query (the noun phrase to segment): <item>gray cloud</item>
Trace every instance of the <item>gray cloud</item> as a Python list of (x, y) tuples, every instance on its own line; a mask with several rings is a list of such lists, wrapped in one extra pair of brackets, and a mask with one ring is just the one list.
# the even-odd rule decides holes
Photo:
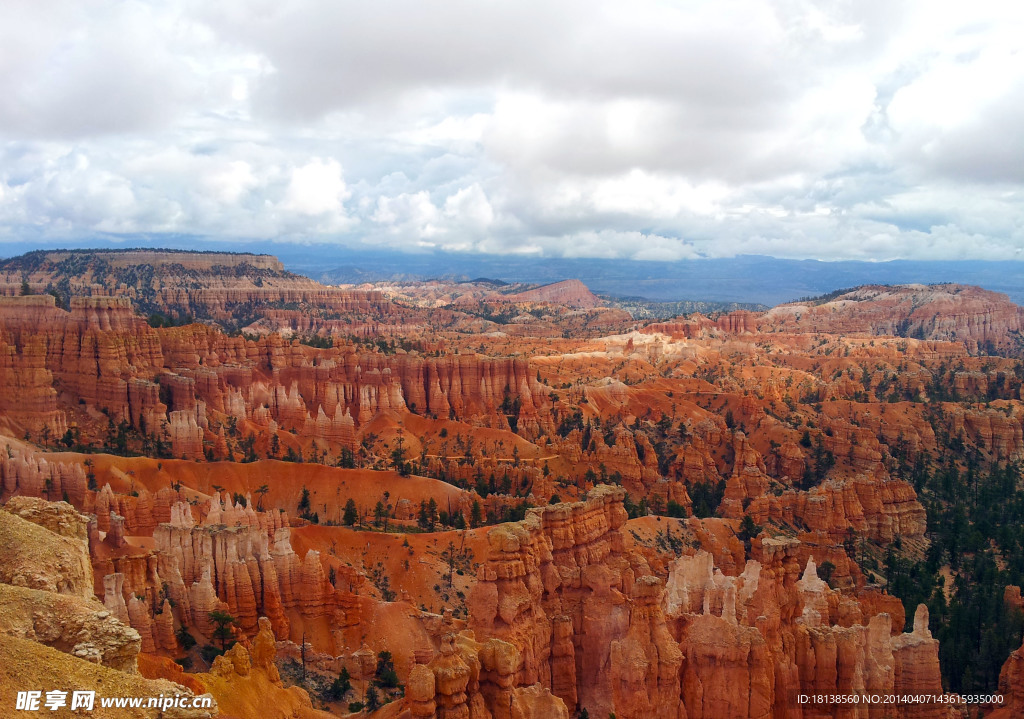
[(518, 2), (454, 0), (439, 6), (404, 0), (374, 2), (288, 1), (33, 3), (21, 0), (0, 7), (0, 152), (0, 239), (81, 237), (96, 233), (184, 233), (226, 238), (276, 238), (460, 251), (670, 260), (747, 253), (826, 258), (1015, 257), (1024, 246), (1024, 140), (1017, 130), (1024, 118), (1023, 12), (1013, 7), (967, 7), (954, 3), (819, 3), (806, 0), (729, 0), (713, 3)]
[(201, 66), (209, 53), (202, 29), (171, 9), (139, 2), (83, 4), (59, 0), (51, 3), (16, 2), (4, 4), (0, 11), (0, 41), (4, 49), (0, 53), (0, 87), (6, 100), (0, 104), (0, 130), (19, 137), (76, 138), (106, 134), (135, 132), (167, 127), (218, 93)]

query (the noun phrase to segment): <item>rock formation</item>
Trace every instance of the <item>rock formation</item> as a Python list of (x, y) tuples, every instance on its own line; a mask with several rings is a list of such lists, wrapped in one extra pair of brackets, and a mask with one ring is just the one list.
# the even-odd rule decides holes
[(522, 302), (541, 302), (564, 305), (580, 309), (591, 309), (602, 305), (601, 300), (595, 295), (579, 280), (565, 280), (508, 296), (508, 300)]
[[(70, 701), (73, 691), (95, 691), (94, 710), (88, 715), (99, 719), (150, 719), (153, 715), (153, 708), (109, 708), (101, 706), (100, 697), (181, 697), (187, 705), (192, 702), (193, 693), (181, 685), (165, 680), (152, 680), (94, 663), (34, 641), (17, 637), (7, 637), (4, 641), (4, 661), (0, 663), (0, 688), (6, 696), (14, 697), (27, 686), (52, 688), (59, 687), (67, 691), (66, 700)], [(177, 719), (213, 719), (219, 715), (217, 703), (211, 695), (202, 699), (208, 704), (200, 707), (182, 707), (167, 710), (165, 716)]]
[[(613, 711), (617, 716), (740, 717), (798, 716), (797, 693), (846, 694), (868, 692), (941, 693), (936, 643), (927, 633), (926, 610), (920, 609), (912, 634), (892, 634), (889, 614), (871, 612), (878, 602), (859, 603), (830, 588), (817, 575), (814, 560), (808, 559), (799, 577), (800, 541), (762, 541), (759, 560), (750, 559), (739, 574), (730, 577), (714, 567), (713, 555), (704, 551), (680, 556), (670, 567), (667, 583), (653, 575), (641, 559), (622, 550), (622, 490), (601, 487), (586, 502), (534, 510), (523, 523), (498, 527), (488, 533), (490, 553), (470, 598), (470, 625), (478, 637), (496, 637), (515, 646), (521, 655), (514, 672), (516, 687), (539, 683), (561, 698), (600, 715)], [(945, 716), (945, 707), (937, 704), (921, 714), (918, 707), (902, 707), (898, 716)], [(820, 715), (832, 716), (832, 706)]]
[[(490, 555), (478, 573), (478, 582), (468, 600), (471, 627), (479, 637), (500, 639), (516, 647), (521, 657), (515, 670), (516, 686), (528, 686), (538, 682), (562, 698), (602, 716), (613, 710), (620, 716), (639, 716), (644, 712), (675, 717), (679, 708), (678, 674), (682, 657), (667, 631), (658, 602), (660, 582), (646, 573), (644, 563), (625, 554), (620, 530), (626, 518), (622, 490), (604, 487), (594, 490), (586, 502), (532, 510), (524, 523), (501, 526), (488, 532)], [(567, 641), (567, 621), (572, 625), (572, 641)]]
[[(0, 583), (89, 599), (93, 599), (93, 579), (86, 538), (78, 536), (79, 529), (74, 527), (75, 536), (71, 537), (61, 535), (0, 508), (0, 554), (4, 558), (0, 565)], [(49, 522), (48, 512), (29, 516)]]
[(230, 716), (247, 717), (273, 716), (290, 717), (297, 719), (329, 719), (333, 714), (315, 710), (306, 690), (295, 686), (284, 688), (274, 662), (276, 651), (273, 632), (267, 619), (261, 618), (258, 631), (249, 650), (240, 642), (225, 654), (216, 658), (208, 674), (198, 674), (198, 679), (214, 696), (221, 711)]
[[(614, 316), (576, 281), (527, 290), (488, 283), (401, 283), (356, 290), (329, 288), (289, 273), (267, 256), (58, 252), (0, 263), (0, 478), (0, 603), (13, 639), (46, 644), (70, 657), (130, 672), (142, 649), (149, 677), (184, 677), (167, 659), (181, 657), (177, 628), (209, 641), (214, 609), (236, 616), (236, 645), (205, 677), (232, 716), (259, 716), (258, 702), (280, 702), (282, 710), (315, 717), (308, 697), (282, 689), (273, 658), (306, 657), (317, 671), (371, 678), (377, 651), (390, 650), (408, 696), (384, 711), (389, 716), (487, 717), (596, 716), (736, 717), (843, 716), (843, 707), (796, 707), (798, 694), (942, 693), (937, 646), (922, 612), (904, 634), (904, 609), (871, 561), (890, 549), (916, 562), (928, 552), (927, 516), (917, 494), (934, 499), (936, 472), (1011, 465), (1024, 459), (1024, 378), (1016, 361), (984, 352), (1014, 353), (1021, 312), (999, 295), (956, 286), (867, 288), (758, 313), (745, 311), (644, 324)], [(1015, 708), (1018, 702), (1020, 651), (1005, 666), (1001, 685)], [(943, 706), (892, 707), (894, 717), (943, 716)], [(66, 279), (57, 295), (15, 296), (24, 275), (34, 291)], [(882, 717), (888, 709), (860, 707), (849, 716)]]
[[(40, 289), (64, 282), (72, 298), (106, 295), (122, 297), (142, 306), (146, 311), (230, 321), (240, 314), (258, 308), (269, 308), (299, 304), (346, 312), (386, 312), (387, 302), (379, 292), (342, 290), (326, 287), (312, 280), (289, 273), (276, 258), (266, 255), (215, 253), (195, 253), (165, 250), (131, 251), (73, 251), (41, 252), (0, 262), (0, 294), (17, 295), (24, 278), (32, 286)], [(26, 272), (22, 264), (31, 259), (31, 270)]]
[[(77, 514), (66, 504), (48, 504), (35, 499), (16, 498), (0, 511), (0, 631), (4, 645), (4, 661), (0, 663), (0, 688), (10, 697), (33, 686), (48, 691), (58, 688), (96, 691), (99, 697), (179, 695), (190, 696), (191, 691), (166, 681), (149, 681), (137, 675), (137, 659), (141, 644), (140, 635), (93, 598), (91, 573), (88, 569), (87, 519)], [(173, 715), (182, 719), (210, 719), (218, 713), (212, 697), (207, 707), (175, 709)], [(104, 709), (97, 698), (93, 714), (99, 717), (148, 716), (152, 710)]]
[(508, 426), (501, 407), (515, 406), (526, 427), (546, 399), (523, 359), (487, 359), (467, 354), (430, 359), (404, 354), (391, 357), (337, 348), (315, 358), (307, 346), (284, 343), (278, 334), (254, 342), (229, 337), (198, 326), (159, 332), (135, 315), (127, 298), (74, 298), (69, 313), (56, 307), (51, 295), (35, 297), (0, 297), (0, 359), (0, 374), (9, 371), (10, 386), (24, 387), (23, 395), (39, 394), (40, 399), (7, 407), (12, 418), (56, 441), (68, 432), (67, 409), (59, 408), (52, 385), (57, 384), (79, 404), (106, 412), (109, 426), (95, 428), (106, 442), (115, 441), (122, 420), (141, 434), (170, 446), (175, 456), (200, 459), (215, 438), (211, 417), (221, 426), (229, 421), (251, 433), (268, 431), (270, 424), (320, 440), (336, 453), (356, 446), (356, 429), (382, 412), (411, 412)]
[[(225, 610), (237, 619), (239, 630), (244, 634), (254, 633), (260, 616), (267, 617), (276, 635), (284, 640), (291, 635), (289, 613), (309, 621), (322, 617), (345, 624), (345, 612), (359, 612), (330, 582), (315, 550), (301, 558), (292, 550), (288, 527), (271, 523), (263, 513), (213, 500), (202, 524), (195, 524), (188, 503), (178, 503), (172, 509), (170, 522), (159, 525), (153, 533), (154, 549), (149, 553), (94, 560), (97, 573), (103, 573), (107, 607), (141, 633), (144, 651), (175, 647), (172, 616), (208, 637), (214, 628), (208, 616), (212, 610)], [(346, 584), (358, 588), (359, 580), (351, 576)]]
[(776, 307), (758, 319), (759, 328), (771, 331), (849, 333), (911, 337), (934, 340), (951, 340), (965, 343), (970, 351), (977, 353), (980, 348), (1018, 349), (1010, 341), (1010, 333), (1019, 332), (1024, 321), (1024, 312), (1002, 294), (962, 285), (899, 285), (895, 286), (864, 286), (819, 303), (793, 303)]

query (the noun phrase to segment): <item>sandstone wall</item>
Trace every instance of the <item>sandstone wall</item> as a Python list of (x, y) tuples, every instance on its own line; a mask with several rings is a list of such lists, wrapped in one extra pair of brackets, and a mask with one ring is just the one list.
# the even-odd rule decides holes
[[(834, 716), (835, 706), (818, 711), (796, 704), (799, 693), (845, 694), (867, 692), (941, 693), (936, 642), (927, 633), (927, 618), (918, 617), (913, 633), (902, 634), (902, 609), (895, 620), (882, 610), (890, 604), (870, 593), (842, 593), (824, 584), (799, 540), (756, 539), (755, 557), (730, 576), (715, 567), (714, 557), (705, 551), (682, 555), (668, 569), (668, 582), (656, 576), (639, 554), (623, 551), (623, 489), (599, 487), (583, 502), (532, 510), (524, 522), (499, 526), (488, 533), (489, 552), (469, 598), (470, 626), (478, 641), (493, 638), (514, 646), (518, 652), (513, 684), (521, 687), (539, 683), (572, 708), (587, 708), (592, 715), (745, 718)], [(938, 705), (921, 714), (918, 709), (900, 708), (895, 716), (946, 716)], [(880, 707), (855, 716), (890, 716)]]

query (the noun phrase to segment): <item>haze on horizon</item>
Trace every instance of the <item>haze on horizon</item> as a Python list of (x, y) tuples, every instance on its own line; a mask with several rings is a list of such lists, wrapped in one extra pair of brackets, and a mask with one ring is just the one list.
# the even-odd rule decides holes
[(827, 2), (748, 0), (672, 3), (451, 1), (438, 6), (404, 0), (369, 3), (266, 1), (38, 3), (18, 0), (0, 5), (0, 239), (51, 246), (71, 241), (190, 235), (217, 240), (280, 240), (394, 249), (662, 261), (747, 254), (824, 259), (1024, 259), (1024, 5), (1001, 2)]

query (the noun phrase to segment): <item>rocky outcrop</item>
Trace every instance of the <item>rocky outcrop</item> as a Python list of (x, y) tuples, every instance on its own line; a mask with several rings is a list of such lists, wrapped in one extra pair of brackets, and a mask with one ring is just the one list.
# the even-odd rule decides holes
[(663, 581), (650, 575), (639, 577), (633, 586), (630, 605), (629, 626), (626, 636), (612, 641), (610, 654), (611, 704), (622, 711), (622, 716), (682, 716), (680, 674), (684, 656), (669, 632), (659, 603), (663, 592)]
[[(774, 479), (768, 475), (766, 463), (761, 454), (752, 447), (742, 432), (734, 432), (732, 440), (733, 465), (721, 507), (723, 515), (739, 518), (749, 514), (759, 525), (771, 521), (805, 528), (809, 531), (830, 534), (837, 544), (851, 530), (881, 542), (890, 542), (896, 536), (920, 538), (926, 530), (925, 510), (918, 500), (915, 490), (907, 481), (890, 477), (880, 461), (880, 453), (861, 444), (850, 444), (837, 434), (828, 438), (834, 456), (844, 452), (851, 458), (823, 481), (806, 491), (779, 487), (777, 492), (768, 491)], [(787, 470), (784, 458), (791, 456), (789, 452), (779, 451), (773, 455), (775, 472), (783, 479), (797, 483), (810, 462), (794, 445), (795, 468)], [(689, 450), (690, 454), (707, 458), (708, 452), (696, 441)], [(699, 459), (701, 466), (714, 465), (704, 459)]]
[[(892, 643), (894, 666), (894, 692), (898, 694), (912, 694), (939, 695), (943, 693), (939, 666), (938, 650), (939, 644), (932, 636), (928, 626), (929, 614), (926, 606), (922, 604), (916, 610), (912, 632), (897, 636)], [(948, 716), (948, 706), (935, 702), (906, 708), (903, 716), (929, 719)]]
[(194, 675), (185, 673), (182, 667), (171, 659), (164, 656), (140, 653), (138, 659), (139, 674), (148, 679), (166, 679), (189, 689), (193, 694), (200, 695), (206, 693), (206, 689), (204, 685), (195, 679)]
[[(51, 384), (56, 383), (88, 405), (107, 410), (114, 423), (132, 416), (129, 401), (129, 382), (138, 376), (151, 372), (162, 365), (162, 356), (156, 332), (137, 316), (130, 301), (125, 298), (101, 297), (73, 298), (68, 312), (56, 307), (52, 295), (43, 296), (23, 298), (0, 297), (0, 326), (6, 334), (8, 344), (19, 350), (25, 346), (31, 349), (15, 361), (11, 371), (26, 371), (35, 365), (52, 376)], [(151, 428), (159, 427), (160, 410), (158, 406), (136, 410), (135, 416), (143, 416)], [(56, 440), (62, 433), (61, 427), (50, 427), (51, 437)]]
[[(153, 534), (154, 549), (148, 553), (95, 559), (96, 573), (105, 573), (106, 602), (111, 611), (124, 617), (142, 636), (144, 652), (177, 646), (173, 633), (174, 619), (209, 637), (213, 629), (208, 613), (224, 609), (237, 619), (237, 627), (243, 635), (256, 632), (258, 618), (266, 616), (278, 638), (287, 639), (290, 634), (290, 615), (304, 621), (325, 619), (344, 626), (354, 621), (345, 619), (346, 613), (359, 611), (347, 593), (335, 589), (323, 567), (318, 551), (311, 551), (302, 559), (292, 550), (288, 527), (280, 523), (280, 513), (257, 513), (252, 508), (213, 499), (201, 525), (194, 522), (189, 504), (180, 502), (172, 507), (171, 522), (159, 524)], [(362, 577), (349, 576), (344, 585), (358, 590)]]
[(514, 673), (516, 686), (528, 686), (538, 682), (564, 700), (602, 716), (613, 710), (622, 717), (651, 715), (676, 716), (679, 709), (678, 673), (682, 658), (665, 627), (658, 601), (660, 583), (637, 558), (625, 556), (620, 530), (626, 518), (621, 489), (601, 486), (591, 491), (588, 501), (531, 510), (525, 522), (500, 526), (488, 532), (489, 556), (478, 572), (478, 582), (466, 602), (470, 610), (470, 626), (479, 638), (497, 638), (516, 647), (519, 659)]
[[(139, 634), (92, 597), (92, 578), (82, 575), (81, 561), (87, 558), (87, 521), (65, 504), (49, 505), (36, 499), (17, 498), (9, 503), (11, 511), (0, 509), (0, 633), (3, 639), (4, 661), (0, 663), (0, 690), (12, 696), (28, 687), (40, 687), (45, 692), (54, 689), (94, 690), (98, 697), (125, 696), (193, 695), (191, 691), (166, 681), (150, 681), (140, 678), (135, 670), (141, 643)], [(211, 700), (204, 708), (170, 709), (164, 716), (186, 719), (210, 719), (217, 714), (216, 703)], [(143, 717), (152, 712), (121, 708), (110, 711), (97, 699), (93, 712), (97, 717)]]
[(198, 424), (195, 414), (187, 411), (170, 411), (168, 415), (168, 421), (166, 427), (167, 436), (175, 456), (187, 459), (195, 459), (204, 457), (203, 446), (204, 435), (202, 427)]
[(78, 513), (72, 506), (65, 502), (50, 502), (30, 496), (16, 496), (7, 501), (3, 508), (8, 512), (39, 526), (43, 527), (60, 536), (83, 541), (88, 541), (88, 518)]
[(140, 635), (129, 627), (126, 613), (114, 614), (94, 599), (92, 570), (81, 563), (88, 558), (88, 520), (66, 503), (51, 503), (32, 497), (13, 497), (0, 513), (0, 632), (10, 636), (33, 640), (83, 659), (127, 672), (135, 672), (135, 660), (140, 648)]
[(319, 351), (273, 334), (254, 341), (225, 335), (198, 325), (157, 331), (136, 315), (127, 297), (74, 297), (67, 312), (57, 307), (52, 296), (0, 297), (0, 378), (7, 372), (8, 386), (19, 388), (6, 408), (9, 415), (50, 441), (63, 439), (68, 430), (67, 409), (60, 408), (54, 387), (58, 385), (75, 409), (82, 406), (107, 413), (107, 427), (78, 427), (94, 433), (81, 440), (114, 442), (122, 420), (148, 441), (167, 444), (175, 456), (199, 459), (212, 447), (221, 459), (240, 449), (227, 446), (222, 429), (231, 421), (232, 433), (268, 436), (257, 444), (262, 454), (270, 452), (271, 436), (280, 428), (319, 440), (337, 456), (341, 449), (355, 449), (357, 430), (382, 412), (413, 413), (508, 428), (509, 414), (536, 431), (538, 410), (546, 403), (546, 395), (522, 358), (491, 359), (465, 353), (430, 359), (406, 353), (391, 355), (355, 351), (351, 346)]
[(83, 507), (86, 501), (87, 487), (86, 472), (80, 463), (55, 461), (24, 446), (11, 443), (5, 446), (0, 442), (0, 500), (16, 495), (49, 499), (58, 501), (63, 498), (78, 507)]
[(564, 305), (579, 309), (592, 309), (603, 305), (602, 301), (595, 295), (580, 281), (576, 279), (571, 279), (550, 284), (508, 296), (508, 301), (519, 302), (539, 302)]
[[(863, 602), (830, 587), (817, 576), (816, 565), (798, 540), (759, 538), (746, 565), (723, 574), (708, 551), (681, 555), (669, 568), (667, 583), (656, 577), (637, 555), (622, 551), (622, 490), (599, 486), (585, 502), (533, 510), (524, 522), (497, 527), (488, 533), (489, 554), (469, 599), (470, 625), (478, 638), (496, 638), (516, 648), (513, 686), (523, 687), (537, 682), (568, 703), (602, 716), (733, 717), (832, 716), (835, 708), (798, 707), (796, 694), (846, 694), (872, 692), (942, 693), (935, 644), (919, 611), (914, 632), (902, 634), (882, 609), (889, 605), (868, 592)], [(940, 716), (909, 705), (899, 708), (897, 717)], [(698, 542), (705, 529), (694, 519)]]
[(141, 647), (140, 634), (123, 623), (96, 601), (45, 591), (23, 588), (0, 583), (0, 633), (41, 643), (85, 660), (130, 673), (136, 671), (136, 659)]
[[(4, 641), (4, 661), (0, 663), (0, 690), (7, 696), (14, 696), (26, 686), (54, 688), (65, 687), (76, 690), (96, 692), (94, 708), (88, 715), (100, 719), (151, 719), (154, 710), (150, 708), (109, 708), (101, 706), (100, 697), (139, 697), (180, 696), (188, 706), (192, 704), (193, 693), (184, 687), (166, 680), (151, 680), (94, 663), (34, 641), (17, 637), (7, 637)], [(168, 719), (212, 719), (219, 716), (217, 701), (208, 696), (201, 707), (181, 707), (167, 710), (162, 713)]]
[(103, 599), (104, 604), (114, 617), (125, 624), (130, 624), (130, 618), (124, 596), (124, 575), (120, 573), (107, 574), (103, 578), (103, 586), (104, 590)]
[[(927, 609), (919, 607), (913, 633), (900, 633), (887, 613), (874, 613), (871, 600), (851, 607), (851, 599), (829, 588), (817, 575), (813, 558), (807, 561), (802, 576), (796, 581), (793, 562), (800, 543), (794, 540), (779, 542), (764, 540), (761, 561), (749, 560), (741, 575), (729, 578), (713, 567), (709, 553), (681, 557), (673, 564), (663, 602), (686, 657), (682, 691), (688, 717), (736, 716), (741, 717), (798, 716), (834, 716), (849, 709), (836, 705), (798, 706), (796, 695), (846, 695), (872, 693), (942, 694), (936, 643), (927, 632)], [(917, 717), (947, 716), (947, 707), (937, 701), (934, 705), (902, 704), (896, 707), (864, 707), (865, 716)], [(838, 620), (853, 616), (858, 620), (843, 626)]]
[(1006, 295), (967, 285), (927, 285), (864, 286), (819, 303), (795, 303), (777, 306), (758, 319), (759, 330), (784, 332), (886, 335), (963, 342), (973, 353), (994, 349), (1006, 351), (1020, 351), (1011, 336), (1024, 327), (1024, 310), (1012, 303)]
[(569, 712), (564, 701), (539, 684), (523, 687), (515, 685), (514, 672), (519, 662), (519, 654), (514, 646), (493, 638), (483, 643), (479, 642), (468, 632), (457, 634), (449, 630), (442, 637), (439, 650), (428, 662), (414, 664), (409, 673), (404, 704), (411, 717), (470, 717), (484, 719), (568, 719)]
[[(93, 598), (93, 578), (86, 539), (78, 536), (72, 537), (63, 536), (8, 511), (0, 508), (0, 556), (4, 557), (0, 565), (0, 582), (16, 586), (75, 596), (89, 599)], [(50, 523), (54, 516), (49, 512), (29, 513), (31, 518)]]
[(18, 295), (24, 278), (35, 293), (41, 295), (47, 287), (63, 286), (72, 299), (102, 295), (122, 297), (138, 305), (147, 313), (160, 312), (172, 317), (196, 317), (231, 322), (264, 309), (302, 305), (337, 311), (388, 314), (389, 304), (380, 292), (345, 290), (327, 287), (307, 278), (287, 272), (279, 260), (267, 255), (192, 252), (164, 250), (138, 251), (84, 251), (39, 252), (0, 261), (0, 295)]
[(757, 523), (782, 522), (831, 535), (837, 544), (848, 531), (853, 530), (881, 542), (890, 542), (897, 536), (912, 538), (923, 537), (926, 527), (925, 511), (911, 485), (904, 480), (884, 479), (863, 475), (847, 479), (828, 480), (806, 492), (789, 490), (777, 494), (750, 495), (750, 487), (740, 487), (736, 478), (730, 480), (726, 495), (731, 501), (723, 502), (723, 511), (729, 516), (740, 517), (748, 513)]
[(0, 412), (26, 427), (30, 433), (46, 433), (54, 437), (61, 437), (67, 429), (66, 414), (58, 407), (56, 390), (53, 385), (53, 375), (47, 367), (45, 338), (39, 335), (19, 339), (8, 332), (1, 322), (9, 317), (38, 317), (45, 324), (45, 316), (53, 307), (53, 297), (29, 297), (6, 298), (0, 302), (0, 385), (6, 389), (0, 396)]
[(260, 619), (258, 632), (249, 648), (238, 642), (225, 654), (216, 658), (209, 673), (196, 676), (216, 699), (219, 708), (226, 716), (249, 717), (285, 716), (297, 719), (328, 719), (335, 715), (314, 709), (308, 693), (300, 687), (284, 687), (274, 662), (276, 649), (270, 622), (265, 617)]
[(193, 359), (194, 367), (177, 367), (174, 375), (164, 375), (160, 383), (171, 388), (169, 433), (177, 454), (201, 457), (204, 437), (211, 439), (207, 417), (214, 412), (229, 414), (248, 431), (275, 433), (280, 428), (319, 440), (337, 453), (342, 449), (356, 449), (356, 431), (381, 413), (411, 413), (509, 427), (504, 414), (514, 405), (525, 426), (547, 400), (523, 359), (488, 359), (466, 354), (438, 358), (329, 351), (312, 361), (301, 347), (282, 345), (271, 336), (250, 348), (253, 358), (245, 362), (250, 373), (272, 371), (272, 376), (261, 379), (251, 375), (242, 388), (232, 385), (240, 368), (226, 365), (212, 371), (199, 368), (200, 356)]
[(1003, 665), (999, 676), (998, 691), (1002, 696), (1002, 702), (991, 707), (992, 711), (989, 715), (992, 719), (1010, 719), (1024, 714), (1024, 645), (1011, 653)]
[(763, 719), (771, 715), (775, 686), (774, 667), (765, 640), (755, 628), (742, 626), (712, 615), (702, 615), (691, 622), (681, 644), (685, 654), (686, 668), (682, 681), (686, 718), (704, 719), (725, 716)]

